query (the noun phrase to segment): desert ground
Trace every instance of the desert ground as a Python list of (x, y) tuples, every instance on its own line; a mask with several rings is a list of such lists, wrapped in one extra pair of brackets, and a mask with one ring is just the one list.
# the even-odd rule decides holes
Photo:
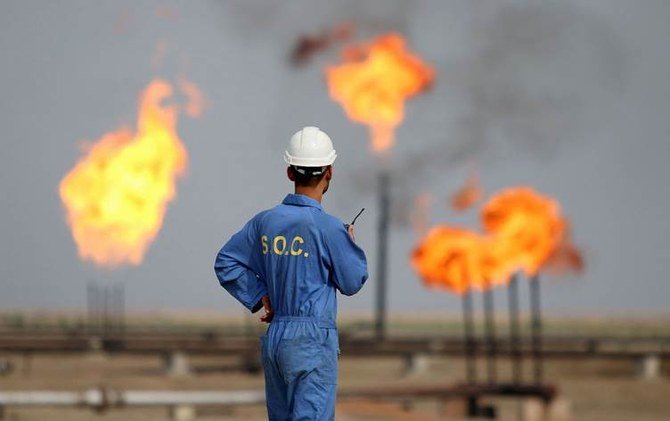
[[(0, 390), (9, 391), (47, 390), (80, 391), (97, 387), (126, 390), (259, 390), (263, 389), (263, 374), (249, 374), (241, 369), (238, 359), (232, 357), (190, 356), (191, 374), (177, 377), (166, 374), (160, 356), (147, 355), (65, 354), (35, 355), (29, 358), (21, 355), (4, 353), (0, 357), (12, 363), (13, 371), (0, 376)], [(597, 421), (660, 420), (670, 419), (670, 364), (663, 360), (661, 379), (645, 380), (636, 377), (633, 362), (627, 360), (553, 359), (545, 362), (545, 379), (559, 389), (559, 414), (572, 414), (568, 419)], [(454, 357), (429, 357), (423, 371), (408, 372), (404, 360), (393, 357), (352, 357), (344, 354), (340, 361), (340, 389), (385, 386), (410, 387), (464, 382), (464, 360)], [(449, 404), (428, 399), (413, 402), (369, 401), (346, 399), (338, 403), (336, 419), (341, 420), (432, 420), (458, 418), (449, 414)], [(8, 407), (3, 415), (10, 420), (159, 420), (168, 418), (168, 408), (130, 408), (112, 409), (100, 415), (87, 409), (22, 408)], [(202, 407), (198, 409), (198, 420), (261, 420), (266, 418), (263, 405), (230, 407)], [(511, 399), (494, 399), (489, 402), (495, 405), (501, 420), (516, 420), (532, 409), (532, 403)], [(658, 333), (667, 327), (657, 323), (653, 329), (646, 325), (639, 325), (630, 332)], [(499, 359), (499, 379), (511, 377), (509, 360)], [(422, 329), (408, 328), (409, 322), (396, 322), (394, 335)], [(569, 329), (558, 322), (553, 329)], [(484, 369), (484, 361), (479, 361), (480, 374)], [(606, 328), (596, 323), (595, 328), (602, 331)], [(524, 367), (525, 373), (530, 373), (530, 365)], [(583, 330), (590, 323), (580, 323)]]

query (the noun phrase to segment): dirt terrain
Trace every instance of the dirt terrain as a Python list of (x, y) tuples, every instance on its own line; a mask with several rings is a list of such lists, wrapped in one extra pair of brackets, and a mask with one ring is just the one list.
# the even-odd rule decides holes
[[(251, 375), (240, 370), (238, 362), (233, 358), (195, 357), (191, 359), (193, 375), (172, 378), (164, 373), (160, 358), (152, 356), (111, 356), (99, 354), (81, 355), (44, 355), (26, 359), (17, 355), (4, 355), (14, 366), (14, 372), (0, 377), (0, 390), (65, 390), (78, 391), (101, 386), (120, 389), (187, 390), (224, 390), (259, 389), (263, 387), (263, 375)], [(639, 380), (634, 377), (632, 363), (624, 361), (611, 362), (593, 361), (549, 361), (546, 366), (546, 377), (560, 388), (563, 412), (569, 410), (575, 420), (611, 421), (622, 420), (664, 420), (670, 418), (670, 371), (664, 366), (664, 379), (652, 381)], [(347, 358), (343, 356), (340, 366), (341, 389), (352, 387), (389, 385), (409, 387), (463, 381), (463, 362), (458, 359), (430, 359), (424, 372), (408, 374), (402, 360), (395, 358)], [(418, 420), (445, 419), (443, 403), (428, 400), (411, 403), (377, 402), (349, 400), (338, 403), (337, 420)], [(113, 409), (101, 415), (82, 409), (49, 409), (7, 408), (5, 415), (10, 420), (129, 420), (167, 419), (168, 412), (165, 408)], [(198, 411), (199, 419), (253, 420), (265, 418), (264, 408), (259, 405), (233, 408), (203, 408)], [(520, 412), (528, 410), (528, 405), (514, 400), (502, 399), (492, 401), (498, 408), (501, 420), (515, 420)], [(500, 361), (501, 379), (509, 375), (507, 361)]]
[[(189, 357), (191, 374), (177, 377), (166, 374), (159, 355), (107, 355), (99, 353), (25, 356), (0, 353), (0, 359), (11, 362), (14, 371), (0, 375), (0, 391), (52, 390), (79, 391), (100, 387), (123, 390), (263, 390), (263, 374), (249, 374), (243, 371), (238, 357)], [(545, 366), (545, 380), (559, 388), (558, 415), (569, 413), (574, 420), (610, 421), (670, 420), (670, 361), (662, 361), (662, 378), (652, 381), (636, 378), (633, 360), (573, 360), (547, 360)], [(409, 373), (402, 358), (388, 357), (353, 358), (344, 354), (340, 361), (340, 390), (355, 388), (377, 388), (381, 386), (406, 387), (459, 383), (464, 381), (464, 361), (459, 358), (430, 357), (421, 371)], [(652, 317), (604, 318), (546, 318), (543, 331), (549, 335), (670, 337), (670, 317)], [(338, 402), (337, 420), (422, 420), (459, 419), (452, 415), (459, 405), (431, 400), (407, 402), (348, 400)], [(187, 314), (153, 313), (125, 318), (127, 329), (158, 329), (170, 331), (205, 331), (209, 329), (226, 329), (231, 332), (259, 334), (262, 328), (253, 318), (191, 312)], [(168, 408), (117, 408), (100, 415), (87, 409), (7, 408), (4, 416), (10, 420), (168, 420)], [(458, 315), (394, 315), (389, 320), (389, 332), (392, 336), (459, 335), (463, 326)], [(84, 316), (77, 313), (67, 314), (0, 312), (0, 328), (6, 330), (43, 329), (47, 332), (54, 329), (77, 330), (86, 324)], [(266, 420), (264, 405), (231, 407), (198, 407), (198, 420)], [(532, 412), (533, 403), (510, 399), (497, 399), (489, 402), (495, 405), (502, 420), (518, 420), (520, 414)], [(341, 335), (372, 335), (369, 316), (340, 319)], [(510, 362), (502, 359), (498, 363), (500, 381), (511, 379)], [(499, 317), (496, 330), (502, 334), (507, 331), (506, 317)], [(523, 366), (525, 376), (530, 375), (532, 367)], [(479, 374), (484, 373), (484, 361), (479, 361)], [(481, 333), (481, 319), (476, 330)]]

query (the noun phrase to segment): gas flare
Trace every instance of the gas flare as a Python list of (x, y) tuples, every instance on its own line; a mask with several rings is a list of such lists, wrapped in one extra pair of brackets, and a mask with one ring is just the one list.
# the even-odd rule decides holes
[(464, 229), (440, 225), (431, 229), (412, 254), (412, 265), (422, 278), (427, 286), (442, 289), (446, 289), (459, 294), (480, 283), (483, 277), (482, 273), (481, 254), (484, 249), (482, 245), (483, 240), (481, 236)]
[(408, 51), (403, 37), (399, 34), (391, 33), (379, 37), (370, 43), (346, 48), (343, 53), (343, 64), (326, 68), (326, 77), (331, 97), (342, 105), (349, 119), (365, 124), (370, 128), (373, 152), (380, 153), (389, 149), (393, 144), (395, 128), (401, 123), (404, 117), (404, 103), (406, 99), (423, 91), (431, 84), (434, 78), (434, 70), (417, 57)]
[(580, 251), (569, 240), (567, 222), (561, 214), (559, 205), (555, 200), (540, 194), (527, 187), (505, 189), (493, 196), (482, 208), (481, 217), (484, 234), (444, 225), (434, 227), (420, 242), (411, 255), (411, 264), (428, 286), (448, 289), (459, 294), (471, 288), (482, 289), (506, 283), (516, 271), (521, 270), (532, 276), (542, 269), (568, 269), (577, 270), (584, 266)]
[(414, 250), (411, 257), (412, 265), (422, 278), (427, 286), (445, 289), (461, 294), (472, 288), (480, 290), (486, 289), (506, 281), (510, 266), (505, 262), (505, 250), (502, 243), (496, 242), (494, 238), (476, 233), (462, 228), (441, 225), (431, 229)]
[(568, 226), (562, 240), (548, 259), (543, 268), (544, 271), (553, 275), (564, 275), (568, 273), (574, 273), (579, 274), (585, 270), (585, 258), (582, 251), (573, 243), (570, 231)]
[(565, 233), (566, 223), (560, 213), (560, 206), (555, 200), (542, 195), (527, 187), (505, 189), (493, 196), (484, 206), (481, 212), (481, 218), (485, 231), (496, 238), (496, 242), (502, 244), (506, 252), (506, 262), (512, 270), (522, 269), (529, 275), (534, 275), (547, 261), (561, 242)]
[(176, 131), (178, 110), (176, 105), (162, 105), (161, 102), (172, 95), (172, 86), (165, 81), (155, 80), (145, 89), (140, 98), (137, 128), (135, 134), (125, 127), (107, 134), (85, 150), (85, 154), (68, 174), (61, 181), (59, 191), (80, 257), (84, 260), (89, 260), (100, 266), (113, 268), (125, 264), (138, 265), (162, 226), (167, 204), (176, 196), (175, 182), (187, 168), (187, 153)]
[(470, 208), (482, 199), (483, 191), (476, 172), (472, 171), (471, 172), (463, 186), (461, 187), (451, 196), (449, 201), (451, 208), (458, 212), (462, 212)]

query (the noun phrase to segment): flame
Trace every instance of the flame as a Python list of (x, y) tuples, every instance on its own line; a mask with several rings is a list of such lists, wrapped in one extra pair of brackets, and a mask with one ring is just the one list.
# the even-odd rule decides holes
[(443, 289), (448, 289), (459, 294), (467, 291), (470, 287), (480, 283), (483, 278), (482, 269), (482, 263), (483, 240), (479, 235), (464, 229), (442, 225), (432, 228), (419, 245), (413, 252), (411, 261), (414, 268), (422, 278), (427, 286)]
[(415, 201), (415, 205), (410, 215), (410, 220), (416, 234), (418, 236), (424, 235), (428, 231), (429, 225), (429, 218), (430, 212), (434, 199), (431, 194), (423, 192), (416, 196)]
[(456, 211), (462, 212), (468, 209), (481, 200), (483, 195), (483, 190), (480, 184), (479, 179), (476, 173), (472, 171), (464, 185), (450, 197), (450, 207)]
[(434, 228), (422, 239), (411, 255), (411, 264), (428, 286), (448, 289), (459, 294), (471, 288), (484, 289), (508, 282), (513, 273), (522, 269), (527, 275), (534, 275), (542, 268), (568, 268), (577, 269), (584, 266), (580, 251), (569, 241), (567, 222), (560, 213), (560, 207), (555, 200), (526, 187), (517, 187), (504, 190), (493, 196), (482, 208), (481, 217), (484, 233), (480, 234), (460, 228), (443, 225)]
[(60, 197), (65, 207), (68, 221), (81, 258), (105, 267), (114, 267), (124, 264), (138, 265), (162, 226), (167, 204), (176, 196), (175, 183), (177, 178), (183, 174), (187, 166), (187, 153), (176, 132), (177, 106), (160, 105), (162, 101), (172, 95), (172, 86), (167, 82), (155, 80), (141, 94), (136, 134), (124, 128), (105, 135), (87, 150), (84, 156), (62, 180), (59, 187)]
[(579, 274), (583, 272), (585, 268), (585, 258), (582, 251), (573, 243), (570, 232), (568, 227), (565, 234), (555, 250), (543, 266), (543, 270), (554, 275), (563, 275), (571, 272)]
[(179, 87), (186, 97), (188, 102), (185, 105), (184, 110), (187, 116), (194, 118), (201, 117), (207, 104), (207, 101), (205, 96), (196, 84), (186, 79), (182, 78), (179, 81)]
[(403, 36), (392, 33), (380, 37), (367, 44), (346, 48), (343, 54), (343, 64), (326, 68), (326, 77), (331, 97), (342, 105), (348, 117), (354, 121), (368, 125), (371, 133), (373, 150), (378, 153), (388, 150), (393, 143), (395, 129), (404, 119), (404, 102), (408, 97), (418, 94), (429, 86), (434, 78), (434, 70), (408, 51)]
[(510, 268), (505, 259), (506, 252), (503, 244), (498, 242), (493, 238), (461, 228), (444, 225), (440, 225), (430, 230), (414, 250), (411, 257), (411, 264), (424, 281), (427, 286), (442, 289), (447, 289), (460, 295), (471, 288), (483, 290), (506, 281)]
[(484, 206), (481, 212), (482, 223), (486, 232), (496, 237), (496, 241), (503, 244), (506, 250), (508, 266), (514, 269), (522, 269), (529, 275), (534, 275), (543, 266), (559, 245), (565, 233), (566, 223), (560, 213), (560, 206), (554, 199), (541, 195), (528, 187), (519, 187), (504, 190), (493, 196)]

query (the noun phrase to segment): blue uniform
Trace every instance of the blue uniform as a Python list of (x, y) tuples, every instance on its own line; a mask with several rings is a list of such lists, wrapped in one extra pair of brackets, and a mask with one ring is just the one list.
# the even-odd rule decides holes
[(367, 278), (367, 264), (364, 252), (352, 241), (342, 221), (324, 212), (319, 202), (304, 195), (288, 194), (280, 205), (260, 213), (251, 220), (223, 246), (216, 259), (215, 271), (222, 286), (248, 309), (253, 312), (261, 308), (261, 297), (268, 293), (275, 315), (265, 335), (261, 339), (261, 356), (265, 374), (267, 407), (270, 420), (333, 420), (337, 380), (338, 340), (336, 326), (337, 303), (336, 290), (346, 295), (353, 295), (361, 289)]

